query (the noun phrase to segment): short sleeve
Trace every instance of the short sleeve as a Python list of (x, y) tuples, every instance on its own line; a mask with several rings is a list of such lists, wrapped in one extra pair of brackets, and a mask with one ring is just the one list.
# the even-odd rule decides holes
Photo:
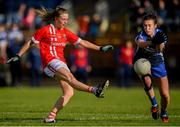
[(168, 41), (168, 37), (166, 33), (162, 32), (161, 34), (160, 41), (164, 43), (165, 45)]
[(155, 35), (153, 39), (153, 43), (158, 44), (164, 43), (165, 45), (168, 41), (168, 39), (167, 34), (162, 31), (158, 31)]
[(67, 37), (67, 41), (74, 45), (75, 45), (79, 43), (80, 43), (81, 39), (82, 38), (80, 38), (75, 34), (70, 31), (71, 30), (65, 29), (66, 37)]
[(143, 37), (143, 32), (139, 32), (136, 36), (135, 38), (135, 42), (137, 42), (139, 40), (145, 40), (144, 35)]
[(34, 43), (39, 43), (43, 37), (44, 31), (43, 29), (38, 29), (40, 30), (37, 30), (34, 34), (31, 39)]

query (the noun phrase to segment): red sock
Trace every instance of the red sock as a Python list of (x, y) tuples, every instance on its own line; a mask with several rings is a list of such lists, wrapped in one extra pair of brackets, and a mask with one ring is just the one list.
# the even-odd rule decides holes
[(51, 111), (48, 116), (48, 119), (55, 119), (56, 115), (56, 113)]
[(95, 93), (97, 89), (96, 87), (89, 86), (88, 91), (92, 93)]

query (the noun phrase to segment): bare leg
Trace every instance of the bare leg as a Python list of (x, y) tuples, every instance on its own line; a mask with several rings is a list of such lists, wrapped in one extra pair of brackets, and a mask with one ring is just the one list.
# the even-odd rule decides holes
[(159, 91), (161, 96), (161, 115), (160, 115), (163, 122), (167, 123), (169, 120), (167, 112), (167, 107), (170, 101), (169, 89), (169, 85), (167, 75), (166, 77), (158, 78), (156, 78), (156, 81), (159, 87)]
[(155, 97), (155, 95), (154, 90), (152, 86), (152, 78), (151, 80), (150, 76), (145, 76), (143, 80), (141, 77), (141, 81), (142, 80), (145, 87), (144, 90), (145, 88), (146, 93), (150, 100)]
[(52, 110), (52, 111), (56, 113), (60, 110), (68, 103), (70, 99), (73, 95), (74, 94), (73, 89), (67, 82), (61, 80), (60, 82), (60, 86), (62, 87), (63, 92), (63, 96), (60, 97), (57, 101)]
[(151, 75), (146, 75), (148, 76), (144, 76), (141, 78), (145, 86), (145, 88), (144, 88), (148, 97), (149, 97), (149, 101), (150, 100), (152, 105), (151, 110), (152, 115), (153, 119), (157, 120), (159, 117), (159, 113), (158, 106), (155, 96), (154, 90), (152, 86), (152, 80)]
[(103, 93), (108, 86), (109, 85), (109, 81), (107, 80), (104, 84), (100, 85), (98, 86), (100, 87), (95, 87), (89, 86), (80, 82), (77, 80), (75, 78), (69, 71), (62, 67), (55, 73), (55, 77), (54, 78), (58, 81), (60, 81), (60, 84), (62, 88), (63, 92), (63, 96), (58, 99), (48, 116), (45, 120), (46, 123), (55, 122), (55, 118), (59, 110), (60, 110), (68, 103), (70, 99), (73, 95), (73, 88), (75, 88), (75, 89), (88, 92), (93, 93), (98, 97), (100, 98), (103, 97)]
[(166, 77), (158, 78), (155, 79), (155, 80), (157, 83), (159, 87), (159, 91), (161, 96), (161, 109), (166, 110), (168, 105), (170, 101), (169, 89), (169, 85), (167, 75)]
[(60, 83), (60, 85), (63, 91), (63, 96), (60, 97), (56, 102), (54, 106), (49, 114), (47, 118), (50, 119), (55, 119), (56, 116), (59, 111), (68, 103), (70, 99), (73, 95), (74, 94), (73, 89), (67, 82), (61, 80)]
[(88, 92), (92, 92), (90, 93), (94, 92), (93, 89), (93, 87), (80, 82), (77, 80), (76, 79), (72, 74), (72, 73), (68, 71), (64, 68), (61, 68), (56, 72), (55, 77), (57, 79), (64, 80), (65, 81), (72, 87), (78, 90)]

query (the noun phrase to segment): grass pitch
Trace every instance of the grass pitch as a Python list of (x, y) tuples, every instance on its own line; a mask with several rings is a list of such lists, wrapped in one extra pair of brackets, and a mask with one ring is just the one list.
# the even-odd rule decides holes
[[(84, 92), (75, 91), (75, 95), (67, 106), (58, 114), (57, 119), (57, 123), (47, 124), (43, 123), (43, 118), (46, 117), (51, 108), (57, 99), (61, 94), (60, 88), (56, 87), (45, 87), (35, 88), (24, 87), (20, 88), (0, 88), (0, 126), (175, 126), (180, 125), (180, 89), (171, 89), (171, 103), (169, 106), (169, 115), (170, 119), (169, 123), (162, 123), (160, 119), (158, 120), (152, 120), (150, 112), (150, 103), (143, 90), (143, 88), (133, 88), (125, 89), (115, 88), (111, 88), (107, 90), (105, 98), (101, 99), (96, 98), (94, 95), (88, 94)], [(160, 100), (158, 92), (156, 90), (156, 94), (158, 101)]]

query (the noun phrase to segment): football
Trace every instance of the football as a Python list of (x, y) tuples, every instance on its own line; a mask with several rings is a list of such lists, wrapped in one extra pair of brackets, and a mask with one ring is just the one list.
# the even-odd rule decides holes
[(149, 60), (148, 60), (144, 58), (141, 58), (137, 60), (134, 64), (134, 68), (135, 72), (139, 75), (145, 75), (149, 73), (151, 68), (151, 64), (150, 64)]

